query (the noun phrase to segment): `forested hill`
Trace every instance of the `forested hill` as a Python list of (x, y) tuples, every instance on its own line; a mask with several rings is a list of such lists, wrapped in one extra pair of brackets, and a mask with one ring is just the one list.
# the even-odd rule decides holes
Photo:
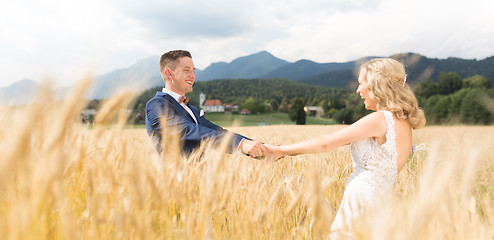
[[(439, 59), (435, 58), (428, 58), (419, 54), (409, 53), (402, 54), (397, 54), (389, 56), (405, 64), (408, 77), (408, 82), (411, 86), (415, 86), (420, 83), (430, 80), (436, 82), (442, 72), (456, 72), (463, 78), (467, 78), (476, 75), (481, 75), (487, 77), (490, 81), (494, 83), (494, 56), (481, 60), (468, 60), (456, 58)], [(336, 87), (345, 87), (350, 89), (354, 88), (354, 84), (357, 79), (356, 72), (357, 74), (358, 69), (348, 70), (332, 71), (323, 73), (302, 79), (297, 81), (305, 84)]]
[[(303, 106), (321, 106), (324, 111), (323, 117), (332, 118), (338, 122), (352, 123), (366, 114), (363, 102), (354, 89), (336, 88), (308, 85), (285, 79), (241, 79), (237, 80), (229, 79), (195, 82), (193, 92), (187, 94), (193, 105), (197, 106), (200, 92), (206, 93), (206, 99), (219, 99), (225, 104), (237, 104), (242, 108), (246, 108), (253, 112), (263, 112), (270, 111), (285, 112), (289, 109), (288, 105), (301, 100)], [(494, 90), (490, 81), (486, 77), (479, 75), (463, 79), (458, 73), (450, 72), (443, 72), (438, 78), (437, 83), (430, 81), (418, 84), (414, 90), (420, 105), (424, 110), (429, 124), (492, 124), (494, 117)], [(145, 92), (138, 98), (134, 110), (138, 112), (143, 112), (147, 101), (153, 97), (157, 91), (161, 91), (161, 87), (156, 87)]]
[[(346, 99), (346, 95), (354, 92), (349, 90), (328, 87), (312, 86), (285, 79), (224, 79), (198, 82), (194, 83), (194, 91), (186, 95), (191, 98), (192, 105), (198, 106), (199, 94), (202, 92), (206, 94), (208, 99), (220, 99), (223, 103), (236, 104), (242, 104), (247, 98), (252, 97), (260, 101), (271, 100), (275, 100), (280, 104), (284, 98), (289, 101), (295, 97), (300, 97), (310, 101), (317, 102), (324, 99), (328, 101), (338, 102), (336, 99)], [(138, 98), (138, 103), (145, 103), (156, 94), (157, 91), (161, 91), (162, 87), (157, 87), (147, 91)]]
[[(310, 85), (344, 88), (353, 91), (356, 87), (358, 69), (361, 64), (372, 58), (380, 58), (368, 56), (360, 58), (353, 61), (336, 63), (319, 63), (309, 60), (300, 60), (292, 63), (276, 57), (265, 51), (241, 57), (229, 63), (225, 62), (214, 63), (202, 71), (196, 69), (196, 83), (219, 79), (287, 79)], [(405, 64), (408, 75), (407, 82), (410, 86), (414, 87), (420, 83), (430, 80), (435, 83), (442, 72), (457, 72), (463, 79), (478, 75), (484, 76), (494, 83), (494, 56), (480, 60), (470, 59), (449, 58), (445, 59), (430, 58), (414, 53), (402, 53), (389, 56)], [(152, 56), (141, 60), (126, 68), (118, 69), (96, 77), (92, 89), (88, 95), (88, 99), (96, 99), (109, 98), (118, 89), (130, 89), (135, 92), (163, 85), (163, 81), (160, 75), (157, 65), (159, 61), (159, 56)], [(21, 102), (33, 99), (27, 98), (22, 95), (8, 94), (16, 91), (14, 84), (11, 88), (0, 88), (0, 92), (6, 92), (10, 101), (17, 99)], [(67, 92), (64, 88), (57, 92), (63, 93)]]

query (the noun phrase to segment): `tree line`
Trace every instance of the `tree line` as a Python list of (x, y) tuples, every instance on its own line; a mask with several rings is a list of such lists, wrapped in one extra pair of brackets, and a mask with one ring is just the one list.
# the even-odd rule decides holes
[(490, 80), (484, 76), (478, 75), (462, 79), (458, 73), (452, 72), (444, 72), (439, 75), (437, 82), (431, 80), (419, 84), (415, 87), (414, 91), (419, 101), (419, 105), (424, 109), (428, 124), (492, 124), (494, 117), (494, 89), (492, 89), (492, 84)]
[[(353, 91), (347, 89), (309, 85), (300, 83), (291, 80), (279, 79), (227, 79), (207, 81), (199, 81), (194, 84), (194, 91), (186, 95), (190, 98), (190, 103), (195, 106), (199, 106), (199, 94), (202, 92), (206, 94), (207, 99), (219, 99), (225, 104), (231, 104), (238, 105), (242, 108), (247, 108), (252, 113), (280, 112), (289, 114), (292, 120), (299, 124), (305, 123), (305, 113), (302, 109), (306, 106), (320, 106), (324, 109), (324, 113), (323, 117), (341, 119), (341, 122), (352, 123), (352, 116), (347, 116), (347, 110), (342, 114), (337, 114), (341, 109), (353, 109), (360, 101), (359, 96)], [(136, 101), (135, 107), (135, 111), (144, 111), (146, 102), (154, 96), (157, 91), (161, 91), (162, 87), (156, 87), (141, 94)], [(298, 113), (290, 113), (290, 110)]]
[[(369, 113), (359, 96), (355, 91), (344, 88), (338, 88), (308, 85), (285, 79), (224, 79), (222, 80), (203, 81), (194, 83), (194, 91), (188, 94), (191, 104), (199, 107), (199, 94), (202, 92), (206, 94), (207, 99), (219, 99), (224, 103), (238, 105), (242, 108), (247, 108), (252, 113), (280, 112), (287, 113), (296, 124), (305, 124), (306, 113), (302, 110), (304, 106), (321, 106), (324, 111), (323, 117), (334, 119), (337, 123), (350, 124)], [(489, 79), (481, 75), (477, 75), (464, 79), (454, 72), (446, 72), (440, 74), (437, 80), (430, 79), (415, 86), (414, 90), (420, 105), (424, 110), (426, 115), (428, 124), (492, 124), (494, 117), (494, 90)], [(153, 97), (157, 91), (161, 91), (162, 86), (146, 90), (136, 100), (133, 110), (131, 122), (142, 124), (144, 120), (143, 115), (147, 101)], [(97, 100), (90, 101), (90, 106), (97, 108)]]

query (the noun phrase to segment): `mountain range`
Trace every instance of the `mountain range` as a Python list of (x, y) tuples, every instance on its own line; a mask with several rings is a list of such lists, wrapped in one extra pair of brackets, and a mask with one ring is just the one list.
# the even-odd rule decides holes
[[(354, 87), (358, 67), (364, 62), (374, 57), (364, 57), (353, 61), (338, 63), (319, 63), (304, 59), (294, 62), (290, 62), (277, 58), (265, 50), (248, 56), (240, 57), (230, 62), (219, 62), (213, 63), (203, 70), (196, 69), (196, 81), (206, 81), (216, 79), (262, 79), (283, 78), (307, 84), (334, 87)], [(389, 56), (405, 64), (408, 76), (408, 84), (413, 85), (431, 79), (435, 82), (441, 72), (456, 72), (464, 78), (479, 74), (494, 80), (494, 56), (481, 60), (468, 60), (456, 58), (439, 59), (426, 57), (415, 53), (402, 53)], [(131, 66), (120, 69), (95, 77), (92, 87), (87, 96), (88, 99), (94, 99), (109, 98), (116, 90), (129, 89), (136, 91), (143, 91), (150, 88), (164, 85), (159, 72), (159, 56), (151, 56), (136, 62)], [(0, 101), (12, 104), (22, 104), (31, 100), (40, 85), (33, 81), (25, 79), (5, 88), (0, 88)], [(52, 91), (61, 98), (68, 90), (65, 88)]]

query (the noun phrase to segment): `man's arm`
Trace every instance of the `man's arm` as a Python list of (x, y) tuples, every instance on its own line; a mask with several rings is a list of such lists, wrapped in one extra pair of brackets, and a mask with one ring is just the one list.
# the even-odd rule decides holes
[[(149, 101), (146, 107), (146, 123), (148, 132), (155, 140), (159, 145), (164, 129), (166, 129), (165, 135), (179, 135), (181, 140), (186, 145), (191, 145), (198, 146), (202, 140), (212, 140), (217, 144), (225, 139), (227, 131), (220, 127), (210, 122), (205, 126), (196, 124), (187, 114), (185, 110), (181, 106), (177, 105), (181, 109), (175, 109), (175, 104), (165, 98), (154, 98)], [(245, 137), (237, 134), (233, 134), (229, 148), (229, 152), (232, 152), (239, 147), (240, 143)], [(161, 125), (166, 122), (166, 127)]]
[[(234, 137), (240, 137), (241, 139), (239, 143), (237, 145), (237, 149), (243, 153), (247, 155), (255, 158), (263, 156), (265, 152), (265, 147), (262, 142), (254, 140), (238, 134), (234, 133)], [(208, 120), (203, 116), (199, 116), (201, 117), (197, 120), (201, 122), (201, 124), (213, 129), (218, 129), (216, 130), (223, 131), (228, 132), (228, 131), (217, 125)], [(194, 109), (198, 111), (200, 110), (196, 109)], [(194, 108), (196, 107), (191, 107)]]

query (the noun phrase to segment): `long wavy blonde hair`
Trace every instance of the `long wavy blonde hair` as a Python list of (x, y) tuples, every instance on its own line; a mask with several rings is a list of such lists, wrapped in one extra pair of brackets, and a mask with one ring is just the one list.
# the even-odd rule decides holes
[(359, 78), (363, 81), (366, 82), (371, 96), (377, 103), (377, 110), (387, 110), (393, 113), (397, 118), (407, 120), (412, 128), (415, 129), (419, 128), (425, 125), (426, 121), (423, 110), (418, 106), (418, 102), (413, 92), (406, 83), (406, 76), (405, 67), (399, 62), (390, 58), (379, 58), (377, 59), (373, 59), (361, 65)]

